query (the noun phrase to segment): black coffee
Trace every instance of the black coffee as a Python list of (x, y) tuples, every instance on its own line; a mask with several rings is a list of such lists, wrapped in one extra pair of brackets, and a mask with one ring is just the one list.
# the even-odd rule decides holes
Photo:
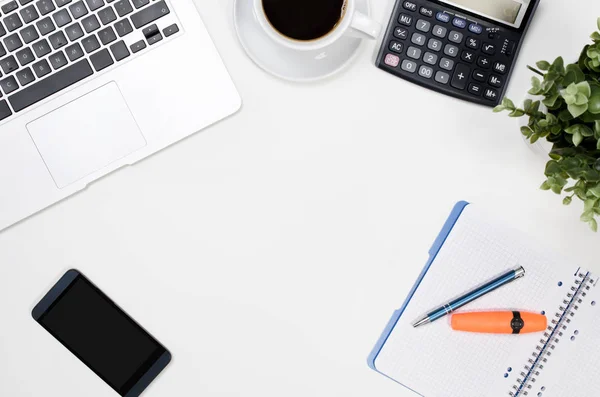
[(323, 37), (334, 29), (343, 16), (345, 4), (346, 0), (263, 0), (263, 5), (266, 16), (274, 28), (285, 36), (293, 39), (305, 41), (317, 39)]

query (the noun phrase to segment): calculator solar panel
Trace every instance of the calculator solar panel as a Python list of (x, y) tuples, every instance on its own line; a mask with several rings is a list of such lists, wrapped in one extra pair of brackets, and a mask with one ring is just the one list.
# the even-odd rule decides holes
[(397, 2), (384, 38), (376, 63), (379, 68), (407, 80), (442, 93), (487, 106), (496, 106), (504, 95), (522, 40), (539, 0), (403, 0)]

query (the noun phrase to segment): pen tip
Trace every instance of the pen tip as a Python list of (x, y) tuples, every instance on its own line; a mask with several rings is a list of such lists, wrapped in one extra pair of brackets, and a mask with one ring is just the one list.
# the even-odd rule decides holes
[(426, 317), (418, 321), (413, 324), (413, 327), (416, 328), (424, 324), (429, 323), (429, 319)]

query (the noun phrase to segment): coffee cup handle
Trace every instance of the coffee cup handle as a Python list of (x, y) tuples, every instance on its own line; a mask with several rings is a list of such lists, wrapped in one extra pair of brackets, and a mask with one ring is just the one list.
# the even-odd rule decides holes
[(370, 39), (375, 39), (378, 37), (382, 27), (379, 23), (375, 21), (361, 12), (355, 11), (348, 34), (354, 37)]

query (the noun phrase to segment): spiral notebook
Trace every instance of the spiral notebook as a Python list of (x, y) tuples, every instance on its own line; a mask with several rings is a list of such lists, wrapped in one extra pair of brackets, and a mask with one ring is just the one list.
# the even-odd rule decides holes
[[(596, 397), (600, 395), (600, 289), (592, 273), (536, 244), (532, 239), (502, 225), (476, 206), (461, 202), (455, 208), (431, 250), (429, 260), (401, 309), (395, 312), (368, 359), (371, 368), (425, 397)], [(441, 303), (518, 265), (525, 267), (525, 277), (498, 289), (464, 307), (460, 311), (498, 309), (544, 312), (549, 319), (546, 332), (520, 335), (492, 335), (451, 331), (448, 317), (418, 328), (413, 328), (412, 322)]]

